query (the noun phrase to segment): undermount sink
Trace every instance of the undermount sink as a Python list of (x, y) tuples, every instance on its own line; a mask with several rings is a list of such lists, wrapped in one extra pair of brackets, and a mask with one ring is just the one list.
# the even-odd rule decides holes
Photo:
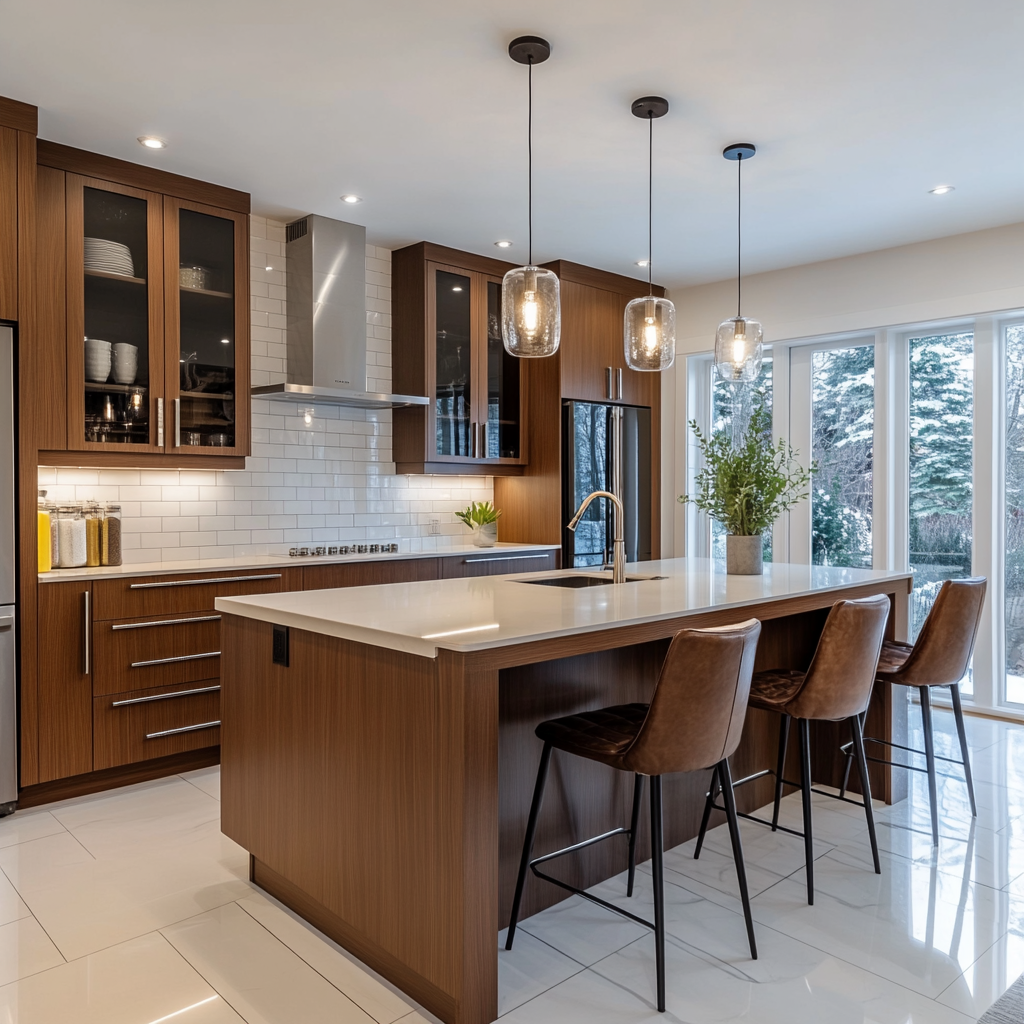
[[(610, 576), (601, 576), (578, 574), (574, 575), (515, 580), (521, 583), (577, 589), (608, 585), (614, 582)], [(624, 582), (629, 583), (665, 579), (665, 576), (627, 576)]]

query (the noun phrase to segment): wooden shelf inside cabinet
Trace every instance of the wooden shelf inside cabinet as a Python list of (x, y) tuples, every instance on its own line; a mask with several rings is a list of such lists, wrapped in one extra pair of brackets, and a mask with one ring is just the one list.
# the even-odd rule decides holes
[(143, 286), (147, 285), (147, 279), (103, 271), (96, 270), (85, 268), (84, 273), (86, 277)]
[(184, 286), (180, 286), (180, 293), (183, 295), (189, 294), (224, 299), (234, 299), (233, 293)]
[(135, 384), (121, 384), (110, 382), (100, 382), (86, 381), (84, 384), (85, 391), (90, 392), (117, 394), (131, 394), (137, 392), (146, 393), (148, 389), (146, 386)]
[(181, 391), (179, 397), (194, 399), (203, 399), (217, 401), (234, 401), (235, 397), (233, 393), (223, 393), (190, 391)]

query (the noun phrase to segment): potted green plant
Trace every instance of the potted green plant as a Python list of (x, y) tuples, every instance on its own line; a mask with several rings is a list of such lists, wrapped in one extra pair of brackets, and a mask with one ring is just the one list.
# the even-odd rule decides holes
[(735, 444), (724, 430), (707, 437), (692, 420), (690, 426), (696, 437), (703, 459), (703, 465), (697, 477), (697, 495), (681, 495), (678, 500), (683, 503), (690, 502), (726, 528), (727, 573), (738, 575), (759, 575), (763, 572), (762, 537), (781, 514), (809, 496), (809, 482), (815, 467), (804, 469), (796, 460), (797, 452), (782, 437), (773, 445), (770, 412), (765, 408), (763, 396), (759, 396), (743, 436)]
[(489, 547), (494, 546), (497, 540), (497, 521), (501, 514), (490, 501), (478, 502), (474, 501), (468, 508), (455, 513), (460, 520), (473, 531), (473, 544), (482, 547)]

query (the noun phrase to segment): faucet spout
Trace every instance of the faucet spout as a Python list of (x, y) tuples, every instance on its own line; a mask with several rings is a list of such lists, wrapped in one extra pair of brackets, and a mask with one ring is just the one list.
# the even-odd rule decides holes
[(597, 498), (606, 498), (613, 504), (613, 584), (625, 583), (624, 517), (624, 508), (620, 499), (614, 494), (608, 491), (598, 490), (587, 496), (584, 500), (568, 525), (569, 530), (575, 531), (590, 504)]

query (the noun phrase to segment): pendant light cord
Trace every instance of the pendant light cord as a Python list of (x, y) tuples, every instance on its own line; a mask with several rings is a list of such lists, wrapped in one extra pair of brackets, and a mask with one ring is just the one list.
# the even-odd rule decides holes
[(649, 122), (649, 253), (648, 260), (649, 294), (653, 289), (653, 270), (652, 266), (653, 238), (653, 119), (653, 112), (648, 116)]
[(738, 189), (737, 206), (737, 320), (741, 319), (741, 312), (742, 264), (741, 259), (742, 247), (741, 243), (742, 239), (741, 231), (742, 219), (742, 189), (741, 172), (743, 157), (741, 152), (737, 160)]
[(532, 55), (528, 61), (528, 266), (533, 266), (532, 251), (532, 68), (533, 60)]

